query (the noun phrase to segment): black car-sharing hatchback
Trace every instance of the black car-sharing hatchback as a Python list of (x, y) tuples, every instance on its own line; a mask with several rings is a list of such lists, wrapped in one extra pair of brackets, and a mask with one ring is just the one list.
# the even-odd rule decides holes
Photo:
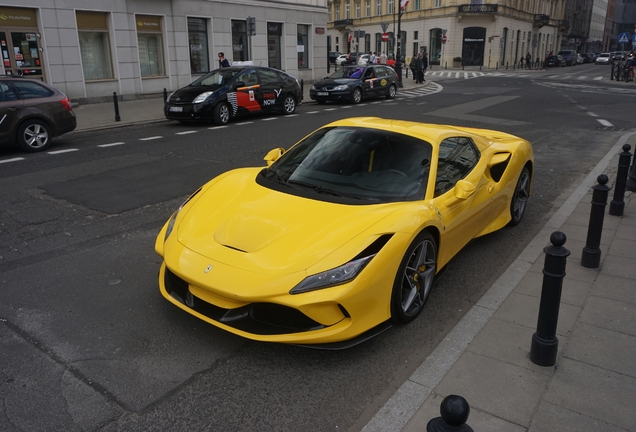
[(225, 125), (234, 117), (238, 115), (258, 112), (277, 111), (286, 114), (293, 114), (296, 108), (302, 101), (302, 94), (300, 84), (294, 76), (273, 68), (254, 66), (233, 66), (212, 71), (196, 80), (189, 85), (178, 90), (168, 97), (164, 105), (164, 113), (167, 119), (176, 120), (183, 122), (204, 120), (213, 122), (218, 125)]
[(347, 101), (355, 104), (360, 103), (362, 99), (373, 97), (384, 97), (391, 99), (396, 96), (398, 78), (396, 72), (390, 67), (383, 65), (359, 65), (355, 66), (347, 66), (337, 71), (329, 77), (321, 81), (315, 83), (310, 90), (310, 98), (320, 104), (330, 101)]

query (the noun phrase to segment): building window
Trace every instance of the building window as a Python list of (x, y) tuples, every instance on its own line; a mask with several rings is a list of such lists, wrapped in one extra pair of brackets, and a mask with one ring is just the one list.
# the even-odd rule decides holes
[(421, 7), (420, 0), (415, 0), (414, 3), (414, 10), (420, 10)]
[(441, 0), (434, 0), (434, 7), (441, 7)]
[(382, 0), (377, 0), (376, 5), (376, 16), (381, 16), (382, 14)]
[(371, 15), (371, 0), (366, 0), (366, 6), (365, 4), (366, 13), (366, 17), (370, 17)]
[(345, 5), (345, 19), (349, 19), (350, 17), (350, 0), (346, 0)]
[(383, 52), (382, 47), (382, 34), (380, 33), (376, 33), (375, 36), (375, 44), (376, 48), (375, 50), (378, 55), (379, 55)]
[(162, 28), (161, 23), (161, 17), (153, 16), (136, 15), (137, 34), (139, 55), (141, 74), (142, 78), (161, 76), (165, 76), (163, 42)]
[(336, 21), (340, 20), (340, 4), (336, 5), (335, 12), (336, 17), (335, 19)]
[(356, 9), (355, 16), (356, 18), (360, 18), (360, 16), (361, 6), (359, 0), (355, 5)]
[(107, 18), (107, 14), (103, 13), (90, 13), (78, 11), (76, 15), (81, 56), (82, 66), (85, 80), (90, 80), (113, 79), (113, 75)]
[(309, 25), (297, 24), (297, 42), (298, 64), (298, 69), (305, 69), (309, 68)]
[(414, 31), (414, 35), (413, 38), (414, 40), (418, 40), (419, 38), (419, 33), (418, 31)]
[(207, 20), (202, 18), (188, 18), (188, 31), (190, 58), (191, 74), (202, 74), (210, 71), (209, 62), (208, 40), (207, 29)]
[(393, 14), (394, 12), (394, 0), (388, 0), (387, 10), (387, 14)]
[(249, 61), (249, 53), (247, 41), (247, 29), (245, 20), (231, 20), (232, 36), (232, 49), (233, 57), (232, 61)]

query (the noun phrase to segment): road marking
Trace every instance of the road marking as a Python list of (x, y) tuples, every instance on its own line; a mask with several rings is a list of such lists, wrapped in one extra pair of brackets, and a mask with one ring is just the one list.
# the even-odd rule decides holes
[(59, 154), (78, 151), (80, 150), (76, 148), (72, 148), (70, 149), (61, 150), (55, 151), (51, 151), (47, 153), (53, 155)]
[(221, 125), (223, 126), (218, 126), (207, 128), (210, 130), (212, 130), (225, 128), (229, 127), (226, 125)]
[(599, 77), (595, 77), (592, 79), (597, 80), (602, 80), (603, 77), (601, 76), (597, 76)]
[(344, 106), (340, 108), (344, 109), (348, 109), (353, 107), (351, 106)]
[(613, 124), (606, 120), (602, 119), (598, 119), (596, 120), (604, 126), (609, 127), (613, 127)]
[(324, 111), (334, 111), (338, 109), (339, 108), (326, 108), (328, 109), (324, 109)]
[(587, 79), (587, 76), (580, 76), (576, 79), (580, 80), (584, 80)]
[(159, 139), (164, 138), (161, 136), (153, 136), (151, 137), (141, 138), (138, 140), (145, 141)]
[(587, 114), (593, 117), (597, 117), (599, 116), (594, 113), (592, 112), (587, 112)]
[(22, 160), (25, 158), (19, 157), (15, 158), (2, 160), (0, 160), (0, 163), (5, 163), (14, 162)]
[(269, 117), (271, 118), (265, 118), (261, 120), (263, 121), (269, 121), (276, 120), (279, 118), (273, 117)]
[(122, 145), (126, 143), (124, 142), (115, 142), (113, 143), (98, 145), (98, 147), (102, 147), (103, 148), (108, 147)]
[(310, 112), (306, 112), (306, 114), (313, 114), (321, 112), (319, 111), (308, 111)]
[(254, 123), (251, 121), (245, 121), (247, 122), (236, 123), (236, 125), (244, 125)]
[(189, 130), (191, 131), (188, 131), (178, 132), (174, 134), (180, 135), (184, 135), (189, 134), (196, 133), (199, 131), (193, 130)]
[(286, 117), (295, 117), (300, 115), (298, 114), (289, 114), (291, 115), (286, 115)]

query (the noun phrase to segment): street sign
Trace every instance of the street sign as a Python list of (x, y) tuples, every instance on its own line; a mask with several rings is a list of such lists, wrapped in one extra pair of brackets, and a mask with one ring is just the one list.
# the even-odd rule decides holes
[(446, 43), (447, 41), (447, 36), (445, 35), (443, 35), (441, 41), (442, 43)]
[(383, 22), (379, 25), (381, 25), (382, 32), (385, 33), (386, 33), (387, 29), (388, 29), (389, 25), (388, 23)]
[(387, 34), (386, 32), (382, 34), (382, 41), (384, 42), (388, 41), (389, 37), (388, 32)]
[(618, 43), (620, 44), (624, 44), (629, 42), (629, 34), (626, 32), (619, 34)]

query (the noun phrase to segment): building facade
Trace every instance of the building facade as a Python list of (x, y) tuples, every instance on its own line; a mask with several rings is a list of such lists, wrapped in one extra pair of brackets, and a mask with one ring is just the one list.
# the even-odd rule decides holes
[(3, 57), (0, 73), (22, 75), (41, 79), (60, 89), (75, 101), (102, 100), (116, 92), (125, 99), (176, 89), (190, 83), (197, 77), (218, 67), (217, 53), (223, 52), (230, 61), (251, 61), (255, 64), (278, 68), (309, 82), (326, 75), (327, 41), (326, 34), (327, 0), (244, 0), (240, 2), (225, 0), (67, 0), (62, 2), (47, 0), (22, 0), (0, 5), (0, 47)]
[[(401, 34), (401, 53), (407, 59), (420, 51), (427, 52), (431, 65), (452, 66), (454, 59), (461, 58), (464, 66), (484, 66), (490, 68), (502, 68), (517, 65), (520, 59), (530, 53), (532, 59), (543, 59), (547, 53), (559, 51), (568, 23), (564, 21), (565, 0), (501, 0), (490, 3), (475, 1), (467, 3), (455, 0), (409, 0), (399, 20), (398, 12), (401, 0), (328, 0), (329, 20), (328, 29), (332, 49), (344, 52), (355, 50), (394, 53), (396, 44), (397, 25), (399, 21)], [(364, 38), (352, 38), (356, 31), (365, 31)]]

